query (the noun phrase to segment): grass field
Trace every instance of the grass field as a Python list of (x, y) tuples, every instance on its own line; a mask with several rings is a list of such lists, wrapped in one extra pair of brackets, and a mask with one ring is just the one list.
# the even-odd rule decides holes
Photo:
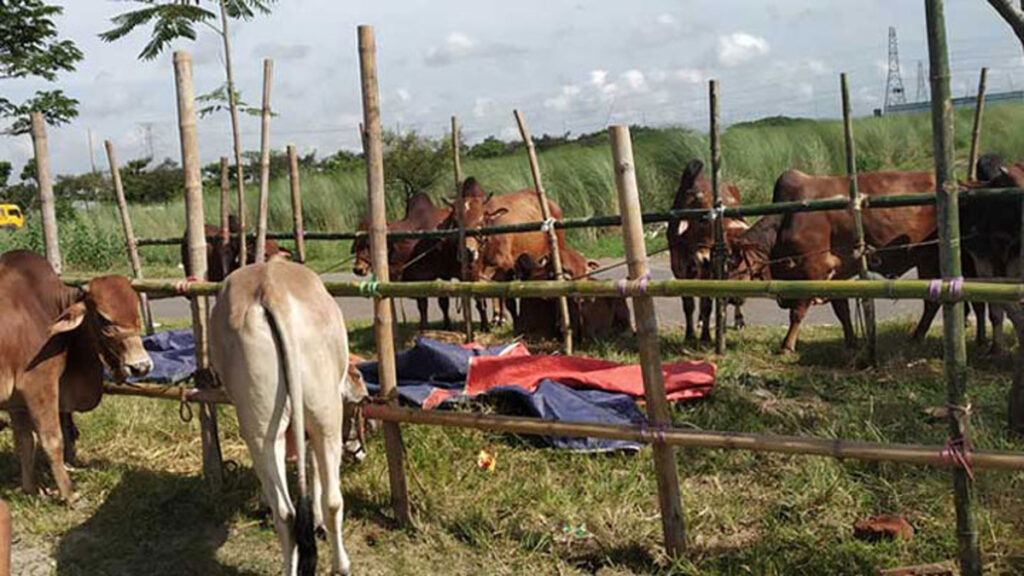
[[(381, 438), (373, 438), (366, 463), (344, 467), (345, 539), (356, 574), (658, 574), (869, 575), (878, 567), (941, 561), (956, 558), (950, 474), (944, 470), (819, 458), (701, 450), (680, 451), (678, 461), (690, 547), (686, 557), (672, 565), (664, 555), (649, 448), (636, 455), (580, 455), (535, 448), (519, 436), (407, 426), (404, 431), (415, 520), (412, 530), (396, 530), (390, 522), (386, 466)], [(25, 574), (48, 574), (257, 575), (278, 573), (278, 553), (273, 528), (257, 515), (257, 484), (230, 409), (221, 409), (224, 456), (230, 461), (225, 492), (211, 495), (202, 487), (198, 422), (181, 423), (176, 403), (132, 398), (106, 398), (98, 410), (81, 418), (80, 452), (88, 466), (72, 473), (81, 499), (72, 511), (52, 499), (21, 496), (10, 434), (0, 436), (0, 494), (14, 505), (17, 555)], [(910, 325), (888, 322), (880, 327), (881, 366), (868, 371), (854, 369), (835, 326), (805, 329), (799, 355), (780, 356), (774, 353), (782, 328), (751, 328), (730, 338), (730, 353), (719, 361), (719, 383), (709, 398), (673, 408), (675, 426), (940, 445), (946, 441), (946, 422), (926, 416), (926, 409), (946, 403), (938, 329), (919, 346), (907, 342)], [(976, 485), (978, 526), (988, 575), (1024, 573), (1024, 473), (978, 471)], [(1005, 422), (1010, 358), (989, 359), (971, 347), (970, 400), (974, 408), (972, 439), (978, 448), (1023, 450), (1024, 442), (1007, 440)], [(862, 542), (852, 538), (852, 523), (872, 514), (905, 514), (918, 531), (912, 542)], [(625, 338), (584, 348), (586, 354), (627, 361), (638, 359), (634, 341)], [(677, 331), (662, 331), (664, 359), (702, 358), (710, 351), (686, 346)], [(353, 351), (373, 356), (372, 330), (365, 324), (351, 328)], [(481, 448), (497, 455), (497, 467), (489, 474), (474, 464)], [(321, 566), (328, 554), (321, 544)]]
[[(730, 127), (723, 136), (724, 176), (741, 187), (744, 203), (770, 202), (772, 185), (779, 174), (791, 167), (814, 173), (842, 173), (845, 169), (840, 121), (768, 119)], [(569, 217), (611, 213), (615, 196), (609, 146), (602, 137), (559, 146), (540, 152), (539, 159), (547, 190)], [(638, 180), (644, 211), (669, 209), (683, 167), (692, 157), (708, 158), (707, 136), (683, 128), (639, 129), (633, 131)], [(931, 170), (932, 146), (929, 116), (922, 114), (858, 118), (854, 124), (860, 170)], [(114, 205), (101, 205), (95, 209), (75, 211), (74, 221), (61, 222), (61, 236), (67, 265), (71, 271), (126, 270), (120, 225)], [(330, 174), (306, 173), (302, 178), (305, 222), (308, 230), (353, 231), (365, 208), (365, 181), (362, 169)], [(504, 192), (533, 186), (525, 153), (520, 153), (482, 160), (467, 158), (464, 162), (464, 175), (477, 177), (489, 191)], [(986, 110), (982, 150), (1017, 159), (1024, 148), (1024, 136), (1014, 128), (1024, 121), (1024, 105), (1004, 104)], [(159, 205), (132, 205), (132, 217), (137, 237), (181, 236), (185, 224), (183, 201)], [(279, 174), (271, 182), (269, 222), (272, 230), (291, 230), (291, 212), (286, 175)], [(604, 233), (593, 230), (574, 230), (569, 232), (569, 241), (591, 257), (620, 256), (621, 243), (607, 241)], [(149, 277), (177, 276), (180, 256), (176, 248), (144, 248), (142, 255)], [(348, 256), (348, 242), (309, 242), (309, 258), (313, 267), (320, 270)], [(21, 232), (0, 234), (0, 252), (15, 247), (42, 248), (37, 219), (31, 217), (29, 227)], [(957, 171), (965, 174), (972, 111), (963, 109), (956, 112)], [(216, 190), (207, 190), (205, 206), (208, 222), (215, 223), (219, 209)], [(452, 195), (449, 178), (442, 178), (428, 191), (437, 199)], [(391, 217), (401, 216), (402, 198), (388, 198)], [(249, 187), (250, 223), (255, 221), (256, 188)]]

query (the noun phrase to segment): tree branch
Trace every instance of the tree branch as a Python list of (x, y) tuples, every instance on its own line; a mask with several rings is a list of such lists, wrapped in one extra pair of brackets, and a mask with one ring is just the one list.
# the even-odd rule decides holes
[(1021, 2), (1021, 7), (1015, 6), (1015, 2), (1008, 0), (988, 0), (988, 2), (1011, 27), (1024, 48), (1024, 1)]

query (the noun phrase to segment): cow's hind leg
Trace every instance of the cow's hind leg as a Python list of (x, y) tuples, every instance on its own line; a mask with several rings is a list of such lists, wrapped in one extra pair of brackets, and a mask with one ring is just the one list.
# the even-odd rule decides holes
[(789, 328), (781, 346), (782, 352), (794, 352), (801, 324), (810, 306), (810, 300), (801, 300), (793, 303), (793, 307), (790, 310), (790, 323)]
[(710, 329), (711, 323), (712, 299), (708, 298), (700, 298), (700, 305), (701, 337), (701, 341), (706, 343), (711, 341), (711, 333)]
[(745, 326), (745, 320), (742, 308), (744, 303), (744, 299), (735, 299), (730, 301), (732, 302), (734, 313), (734, 328), (737, 330), (742, 330)]
[(297, 547), (294, 532), (295, 511), (289, 496), (285, 463), (285, 439), (282, 435), (265, 442), (261, 440), (247, 439), (255, 470), (260, 480), (263, 497), (270, 507), (281, 550), (284, 576), (294, 575), (297, 564)]
[(856, 336), (852, 321), (849, 303), (848, 299), (832, 299), (830, 302), (836, 316), (840, 322), (843, 330), (844, 340), (846, 346), (851, 349), (856, 347)]
[(936, 302), (925, 301), (923, 314), (918, 324), (913, 333), (912, 338), (915, 342), (923, 339), (930, 328), (937, 313), (940, 308), (940, 304)]
[(985, 344), (987, 341), (986, 328), (987, 326), (986, 303), (982, 302), (970, 302), (969, 305), (970, 309), (973, 310), (977, 323), (976, 330), (976, 344), (980, 346)]
[(340, 468), (342, 452), (342, 440), (339, 434), (327, 434), (319, 435), (313, 434), (311, 440), (316, 466), (314, 473), (319, 473), (319, 481), (324, 488), (319, 501), (325, 527), (332, 551), (332, 575), (348, 575), (350, 571), (350, 560), (344, 548), (342, 533), (343, 509), (343, 500), (340, 488)]
[(30, 417), (26, 412), (19, 411), (10, 413), (12, 431), (21, 466), (22, 490), (27, 494), (36, 494), (38, 490), (35, 475), (36, 442)]
[[(1002, 353), (1003, 349), (1003, 340), (1004, 334), (1003, 327), (1004, 319), (1006, 315), (1006, 305), (993, 303), (989, 305), (989, 319), (992, 325), (992, 339), (989, 354), (994, 355), (998, 355)], [(978, 321), (983, 323), (983, 320)]]
[(688, 342), (696, 339), (696, 333), (694, 327), (694, 317), (695, 303), (694, 298), (685, 296), (681, 298), (684, 313), (685, 333), (685, 338)]
[(419, 330), (426, 330), (428, 327), (428, 314), (429, 302), (427, 298), (417, 298), (416, 301), (419, 314)]
[(451, 330), (450, 307), (450, 301), (448, 297), (439, 297), (437, 302), (442, 313), (443, 321), (443, 330)]
[(73, 467), (79, 466), (78, 462), (76, 446), (80, 433), (73, 420), (72, 412), (61, 412), (60, 417), (61, 427), (64, 445), (64, 460), (66, 465)]

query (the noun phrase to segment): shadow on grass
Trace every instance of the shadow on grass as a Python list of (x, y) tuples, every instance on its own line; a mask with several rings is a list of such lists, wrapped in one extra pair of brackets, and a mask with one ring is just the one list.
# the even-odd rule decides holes
[(182, 574), (243, 575), (252, 573), (220, 564), (216, 557), (217, 551), (227, 541), (231, 520), (236, 514), (251, 507), (258, 487), (257, 480), (249, 468), (230, 479), (228, 487), (216, 497), (212, 497), (199, 477), (137, 469), (125, 471), (117, 486), (107, 495), (103, 503), (87, 521), (67, 532), (56, 549), (56, 573), (62, 575), (93, 574), (119, 574), (178, 575)]

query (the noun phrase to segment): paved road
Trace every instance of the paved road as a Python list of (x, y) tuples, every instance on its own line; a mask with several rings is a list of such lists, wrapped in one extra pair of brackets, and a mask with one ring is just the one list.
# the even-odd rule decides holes
[[(773, 299), (749, 299), (743, 307), (747, 325), (788, 325), (788, 311), (780, 309)], [(895, 301), (877, 300), (876, 305), (878, 319), (883, 319), (899, 317), (917, 319), (923, 309), (920, 302), (908, 300)], [(187, 302), (183, 297), (153, 301), (152, 310), (158, 321), (162, 318), (173, 319), (190, 317)], [(673, 326), (683, 324), (682, 308), (679, 298), (656, 298), (655, 302), (660, 325)], [(354, 320), (366, 320), (372, 318), (372, 306), (370, 300), (362, 298), (337, 298), (346, 318)], [(804, 323), (810, 325), (833, 325), (838, 323), (829, 305), (813, 306)], [(652, 277), (657, 280), (672, 279), (668, 255), (659, 255), (651, 260)], [(405, 299), (402, 303), (408, 321), (413, 322), (418, 318), (414, 302)], [(327, 279), (335, 281), (350, 281), (359, 279), (350, 273), (328, 274)], [(615, 279), (624, 275), (624, 267), (600, 275), (601, 279)], [(431, 303), (430, 316), (436, 320), (441, 316), (436, 304)], [(611, 264), (615, 260), (606, 260), (601, 265)], [(936, 320), (937, 326), (941, 321), (941, 313)]]

